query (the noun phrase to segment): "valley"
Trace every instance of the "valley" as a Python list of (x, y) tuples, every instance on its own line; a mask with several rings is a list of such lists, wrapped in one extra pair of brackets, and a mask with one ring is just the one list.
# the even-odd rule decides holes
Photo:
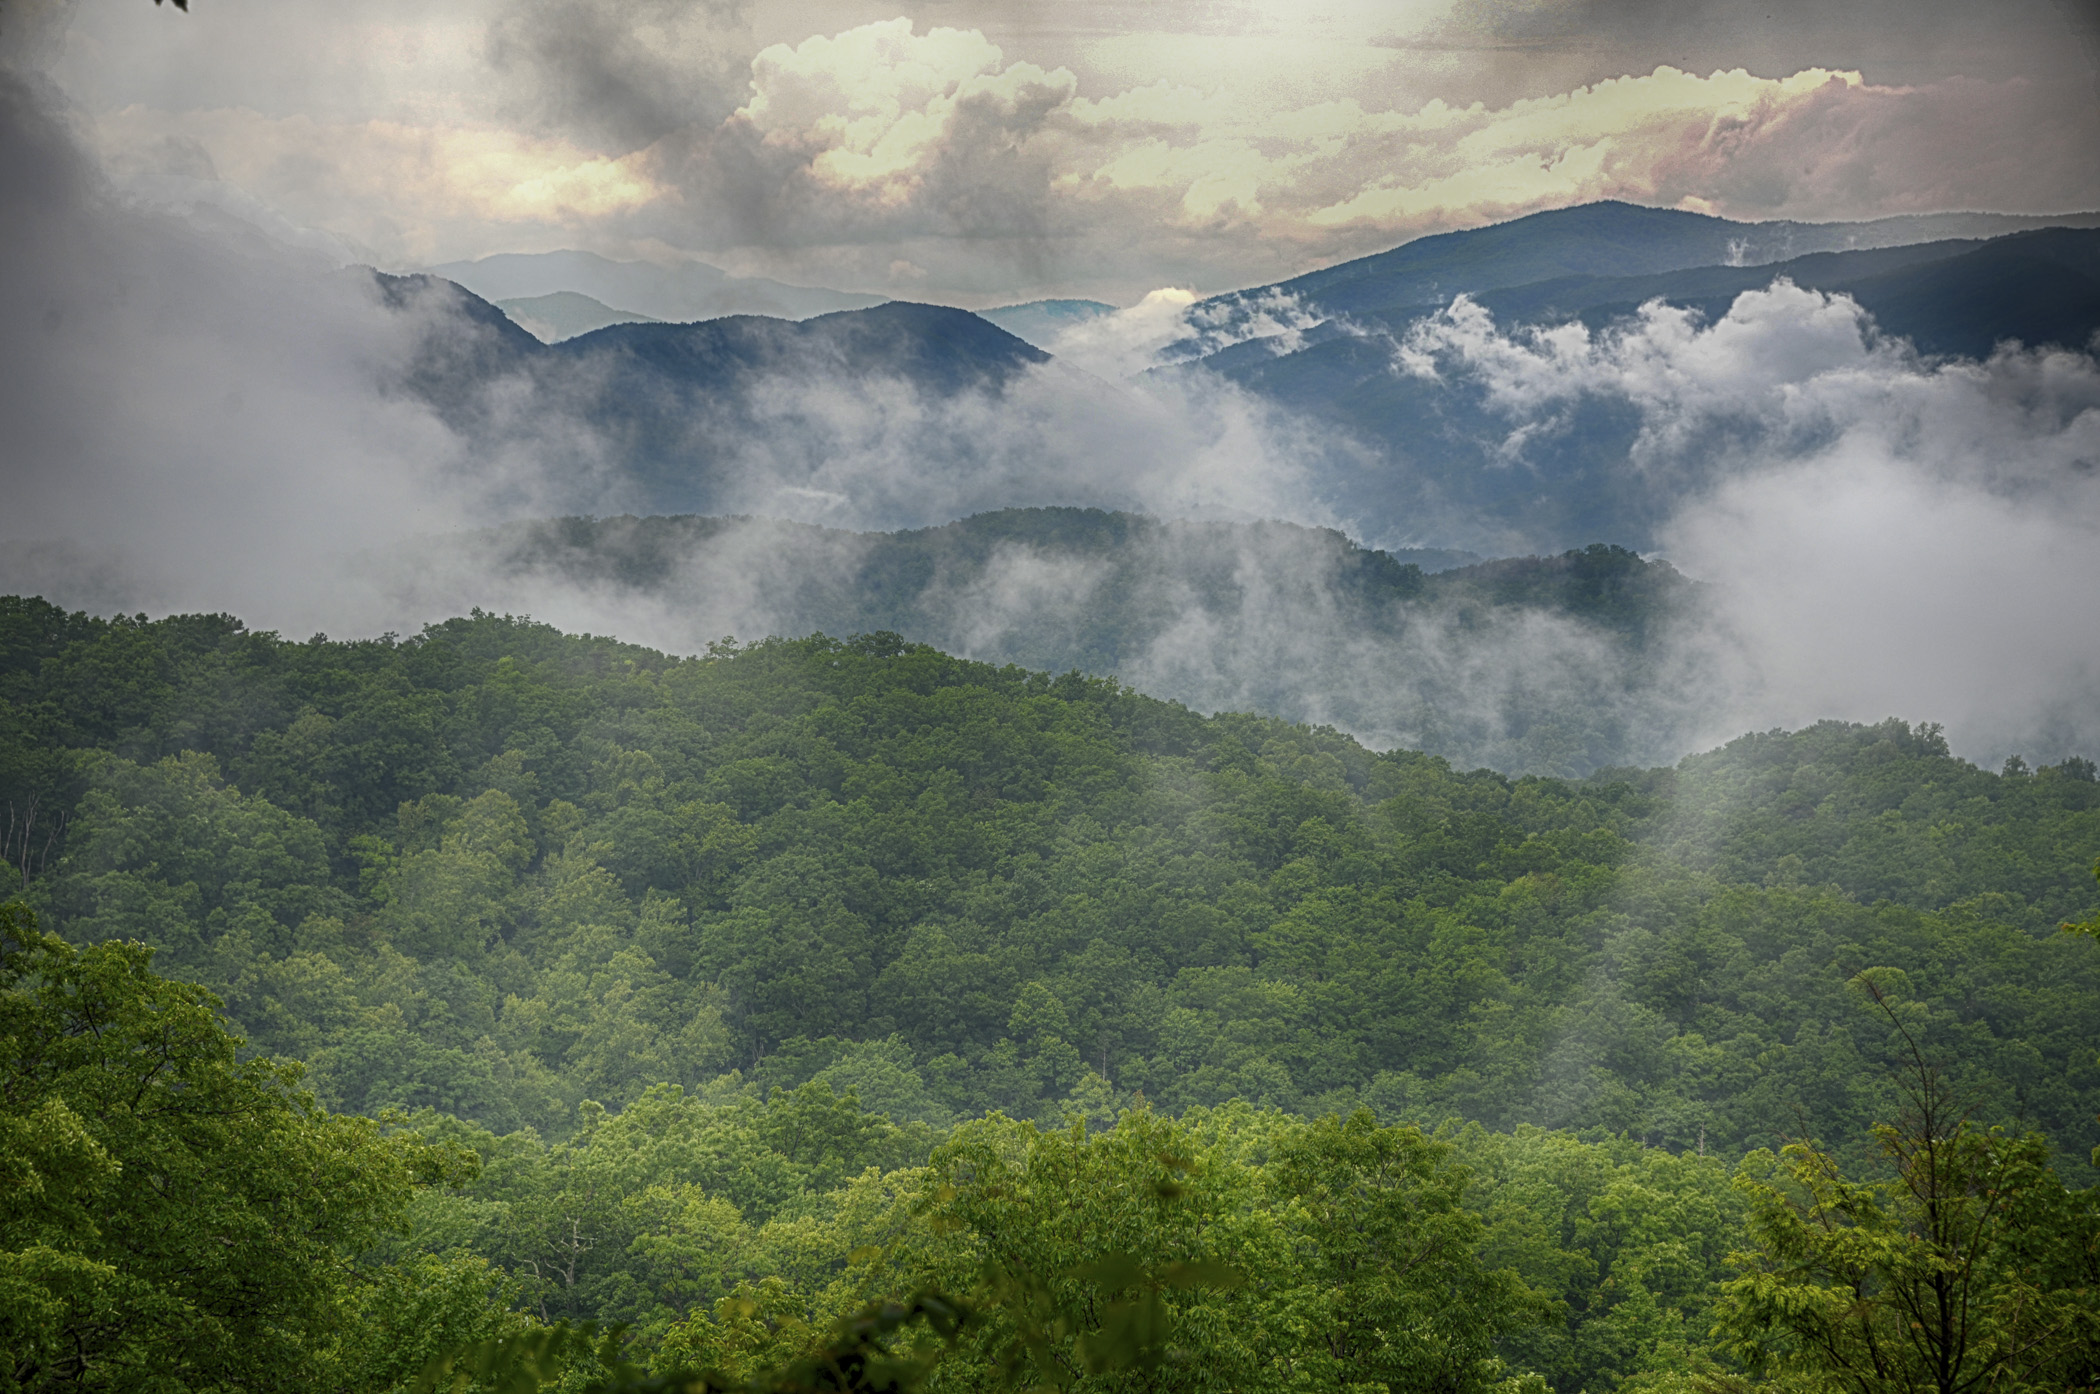
[(0, 3), (0, 1373), (40, 1394), (2092, 1394), (2100, 1378), (2100, 386), (2100, 32), (2063, 4), (1785, 6), (917, 6), (518, 0), (380, 7)]

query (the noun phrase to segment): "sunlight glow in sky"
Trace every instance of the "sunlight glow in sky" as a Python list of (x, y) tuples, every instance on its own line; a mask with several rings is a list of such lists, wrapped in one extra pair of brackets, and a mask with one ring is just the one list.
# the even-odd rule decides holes
[(2100, 23), (2062, 0), (1701, 7), (1628, 0), (1430, 0), (1426, 3), (926, 0), (910, 9), (845, 0), (382, 0), (358, 6), (287, 6), (267, 0), (196, 0), (189, 15), (131, 0), (16, 0), (47, 29), (48, 65), (119, 180), (148, 202), (210, 208), (353, 258), (401, 268), (498, 252), (577, 247), (617, 256), (696, 256), (740, 272), (841, 288), (982, 300), (1087, 293), (1128, 303), (1160, 283), (1212, 290), (1267, 280), (1439, 231), (1612, 197), (1749, 219), (1855, 219), (1927, 211), (2057, 212), (2100, 206)]

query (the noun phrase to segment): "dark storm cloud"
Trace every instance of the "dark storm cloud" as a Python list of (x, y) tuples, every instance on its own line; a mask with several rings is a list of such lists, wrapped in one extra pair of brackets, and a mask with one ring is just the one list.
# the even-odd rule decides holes
[(873, 241), (919, 236), (1001, 244), (1025, 258), (1031, 246), (1054, 235), (1070, 236), (1082, 230), (1085, 220), (1059, 208), (1050, 188), (1057, 171), (1052, 152), (1031, 144), (1048, 116), (1070, 96), (1066, 88), (1034, 83), (1013, 101), (982, 97), (958, 100), (951, 124), (921, 155), (900, 198), (884, 187), (844, 188), (823, 179), (812, 165), (822, 147), (775, 137), (740, 115), (714, 130), (691, 132), (691, 139), (667, 141), (651, 172), (686, 191), (684, 205), (668, 215), (689, 226), (697, 222), (705, 236), (733, 243), (785, 245)]
[(676, 132), (713, 128), (729, 115), (746, 96), (751, 49), (742, 0), (524, 0), (495, 18), (488, 31), (487, 52), (491, 66), (508, 84), (513, 107), (530, 123), (618, 154), (640, 149)]

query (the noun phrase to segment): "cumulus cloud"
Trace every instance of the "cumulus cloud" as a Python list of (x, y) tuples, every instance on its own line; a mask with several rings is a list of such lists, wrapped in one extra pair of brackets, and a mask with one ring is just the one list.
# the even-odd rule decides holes
[[(718, 161), (726, 140), (767, 183), (805, 181), (860, 214), (869, 235), (1010, 239), (1023, 233), (1092, 253), (1114, 236), (1143, 227), (1153, 239), (1207, 238), (1217, 255), (1282, 260), (1383, 246), (1411, 234), (1611, 197), (1752, 217), (1854, 217), (1955, 206), (2044, 208), (2100, 198), (2100, 180), (2076, 154), (2079, 114), (2020, 81), (1879, 87), (1855, 73), (1812, 68), (1774, 79), (1737, 69), (1700, 75), (1667, 67), (1501, 106), (1369, 108), (1353, 98), (1285, 109), (1164, 81), (1094, 99), (1079, 94), (1072, 74), (1011, 62), (981, 35), (938, 29), (921, 36), (903, 19), (760, 54), (752, 67), (755, 95), (707, 150)], [(845, 240), (846, 230), (814, 216), (815, 199), (798, 231), (821, 240)], [(2005, 158), (2037, 138), (2050, 154), (2038, 161)]]
[[(2023, 82), (1984, 83), (1959, 79), (1920, 88), (1871, 85), (1858, 73), (1809, 68), (1775, 79), (1736, 69), (1700, 75), (1665, 66), (1499, 107), (1431, 102), (1417, 109), (1368, 109), (1352, 99), (1274, 113), (1164, 85), (1074, 107), (1074, 116), (1115, 147), (1112, 158), (1075, 179), (1125, 189), (1148, 187), (1182, 193), (1186, 218), (1211, 219), (1225, 201), (1198, 189), (1233, 187), (1242, 213), (1259, 216), (1269, 235), (1312, 242), (1320, 229), (1363, 232), (1384, 239), (1605, 197), (1685, 207), (1737, 217), (1846, 218), (1954, 207), (2053, 208), (2095, 197), (2095, 177), (2075, 153), (2090, 116)], [(2033, 141), (2033, 159), (2006, 159)]]
[(718, 128), (691, 130), (650, 147), (648, 168), (680, 197), (651, 210), (636, 223), (662, 239), (741, 249), (796, 277), (836, 284), (886, 285), (897, 268), (941, 287), (1012, 284), (1016, 268), (1047, 268), (1057, 242), (1072, 235), (1068, 217), (1050, 191), (1059, 170), (1049, 128), (1073, 96), (1073, 75), (1008, 59), (980, 33), (935, 27), (921, 34), (903, 18), (764, 49), (751, 61), (751, 98)]
[[(1259, 271), (1294, 269), (1304, 258), (1370, 251), (1406, 237), (1594, 199), (1619, 198), (1741, 217), (1831, 219), (1966, 206), (2048, 211), (2100, 201), (2100, 177), (2078, 153), (2092, 116), (2021, 80), (1886, 88), (1852, 73), (1809, 69), (1773, 79), (1738, 70), (1699, 75), (1666, 67), (1499, 107), (1368, 108), (1353, 98), (1279, 110), (1227, 90), (1203, 92), (1163, 82), (1093, 100), (1077, 94), (1070, 74), (1011, 62), (982, 39), (941, 31), (913, 38), (902, 20), (754, 63), (755, 101), (735, 118), (760, 136), (748, 163), (771, 179), (806, 180), (866, 218), (867, 236), (1029, 239), (1030, 254), (1073, 259), (1111, 255), (1133, 271), (1170, 268), (1199, 239), (1215, 260)], [(816, 240), (851, 241), (846, 228), (814, 215), (815, 200), (792, 230)], [(857, 55), (912, 48), (912, 60)]]
[(918, 36), (908, 18), (853, 29), (833, 38), (813, 37), (794, 47), (779, 44), (760, 52), (751, 64), (753, 99), (735, 113), (771, 148), (792, 150), (818, 183), (889, 205), (904, 203), (924, 187), (932, 164), (963, 135), (990, 127), (1025, 132), (1071, 99), (1075, 80), (1068, 71), (1046, 72), (1028, 63), (1005, 64), (1002, 52), (979, 32), (937, 28)]
[(1729, 670), (1705, 734), (1831, 718), (1941, 720), (1964, 752), (1992, 758), (2012, 751), (2045, 758), (2100, 748), (2100, 637), (2085, 615), (2100, 578), (2090, 539), (2100, 528), (2100, 369), (2087, 354), (2004, 346), (1986, 362), (1923, 360), (1905, 342), (1882, 337), (1854, 302), (1781, 283), (1740, 296), (1727, 316), (1707, 325), (1690, 312), (1654, 303), (1628, 324), (1597, 332), (1579, 325), (1505, 332), (1465, 301), (1413, 331), (1400, 352), (1401, 372), (1472, 375), (1510, 426), (1513, 451), (1540, 420), (1585, 397), (1630, 403), (1642, 423), (1630, 463), (1679, 502), (1661, 531), (1665, 552), (1689, 574), (1714, 583), (1716, 621), (1730, 639), (1713, 657)]

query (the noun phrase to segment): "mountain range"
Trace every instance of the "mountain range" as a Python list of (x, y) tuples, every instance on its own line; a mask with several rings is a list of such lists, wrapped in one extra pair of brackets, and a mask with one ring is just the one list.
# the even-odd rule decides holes
[[(1197, 422), (1217, 415), (1204, 394), (1237, 390), (1305, 442), (1297, 497), (1314, 513), (1378, 544), (1424, 544), (1491, 552), (1558, 552), (1597, 541), (1646, 550), (1697, 476), (1662, 478), (1629, 463), (1642, 420), (1623, 400), (1575, 398), (1516, 436), (1472, 366), (1454, 361), (1435, 374), (1395, 370), (1407, 334), (1467, 295), (1504, 331), (1574, 322), (1599, 330), (1660, 299), (1712, 324), (1741, 294), (1780, 282), (1856, 300), (1882, 336), (1907, 338), (1918, 354), (1986, 357), (2000, 341), (2082, 348), (2100, 328), (2100, 228), (2069, 225), (1906, 243), (1904, 235), (2006, 226), (1982, 215), (1862, 224), (1743, 224), (1686, 212), (1604, 202), (1431, 238), (1284, 282), (1199, 302), (1149, 378), (1120, 385), (1071, 369), (1038, 346), (1108, 313), (1097, 302), (1035, 302), (981, 313), (898, 301), (813, 315), (732, 315), (691, 323), (613, 323), (545, 345), (473, 290), (520, 291), (557, 267), (607, 277), (671, 276), (670, 271), (572, 254), (483, 260), (464, 290), (410, 277), (387, 280), (394, 300), (447, 296), (453, 333), (434, 336), (404, 380), (471, 436), (544, 442), (576, 433), (577, 477), (634, 513), (772, 513), (886, 528), (913, 527), (1015, 503), (1156, 507), (1128, 480), (1169, 449), (1143, 437), (1158, 424), (1144, 394), (1192, 399)], [(718, 292), (733, 279), (696, 264), (677, 273)], [(676, 312), (688, 318), (706, 299), (695, 291)], [(642, 314), (638, 297), (599, 303)], [(521, 379), (529, 392), (495, 392), (494, 384)], [(1274, 334), (1280, 305), (1295, 328)], [(1771, 251), (1786, 259), (1742, 264)]]
[(1283, 294), (1313, 308), (1322, 317), (1440, 306), (1456, 295), (1579, 277), (1634, 277), (1701, 267), (1762, 268), (1818, 253), (1908, 247), (1953, 241), (1974, 242), (2042, 228), (2100, 228), (2100, 213), (2073, 213), (2052, 218), (1978, 213), (1914, 216), (1853, 223), (1743, 222), (1685, 211), (1602, 201), (1534, 214), (1481, 228), (1423, 237), (1391, 249), (1268, 285), (1209, 298), (1210, 307), (1249, 306)]
[(588, 296), (572, 291), (559, 291), (544, 295), (497, 300), (492, 303), (514, 322), (544, 342), (553, 343), (614, 324), (659, 322), (652, 317), (614, 309)]
[(1618, 275), (1586, 270), (1519, 280), (1555, 266), (1623, 267), (1713, 251), (1723, 231), (1695, 215), (1609, 204), (1537, 215), (1407, 259), (1410, 247), (1226, 301), (1230, 313), (1295, 292), (1315, 324), (1201, 353), (1177, 345), (1179, 361), (1161, 372), (1222, 377), (1266, 401), (1347, 434), (1361, 455), (1329, 454), (1319, 487), (1339, 514), (1363, 520), (1372, 535), (1390, 520), (1430, 515), (1450, 520), (1448, 537), (1469, 546), (1519, 545), (1551, 550), (1601, 538), (1636, 547), (1653, 547), (1658, 526), (1704, 478), (1669, 479), (1630, 462), (1644, 422), (1626, 402), (1588, 395), (1568, 401), (1521, 434), (1521, 452), (1510, 453), (1516, 426), (1463, 365), (1433, 376), (1395, 371), (1397, 345), (1463, 293), (1485, 309), (1503, 332), (1577, 322), (1593, 330), (1628, 321), (1649, 301), (1689, 308), (1704, 325), (1721, 319), (1740, 295), (1779, 282), (1856, 301), (1882, 339), (1904, 339), (1923, 356), (1987, 358), (2000, 343), (2083, 349), (2100, 329), (2100, 228), (2059, 227), (1875, 249), (1815, 252), (1753, 267), (1717, 263)]
[(502, 254), (430, 267), (429, 274), (447, 279), (490, 301), (520, 300), (566, 292), (585, 296), (611, 309), (655, 320), (681, 322), (745, 314), (797, 319), (839, 310), (865, 308), (882, 303), (886, 297), (792, 285), (760, 277), (740, 277), (693, 258), (669, 264), (613, 260), (589, 252), (566, 250), (533, 254)]

